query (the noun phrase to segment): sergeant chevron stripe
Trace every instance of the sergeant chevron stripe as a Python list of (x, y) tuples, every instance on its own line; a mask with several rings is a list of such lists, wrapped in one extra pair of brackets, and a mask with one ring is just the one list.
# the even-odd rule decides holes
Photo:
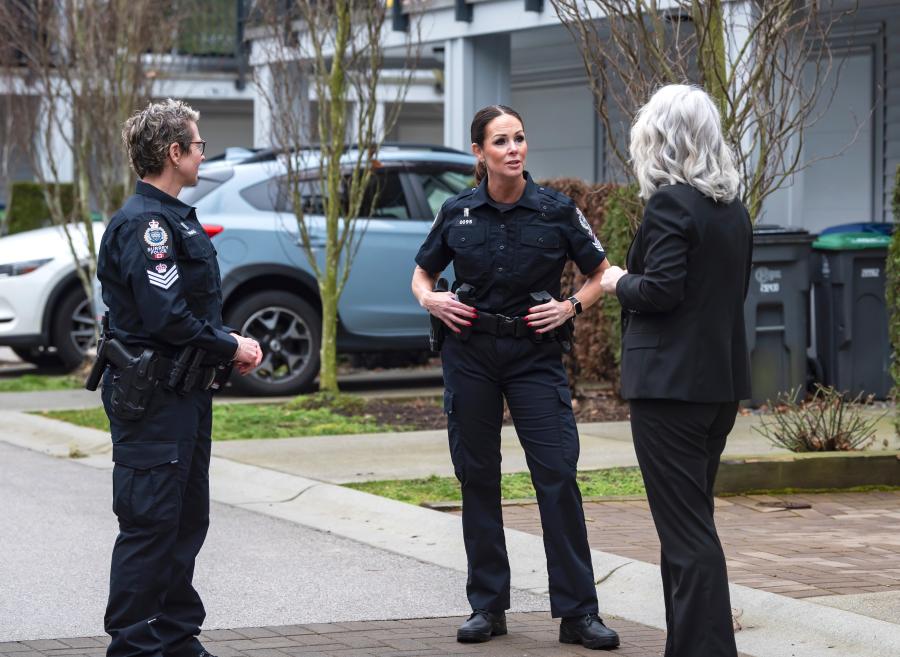
[(150, 284), (161, 288), (167, 290), (178, 280), (179, 276), (177, 266), (173, 265), (165, 274), (159, 274), (150, 270), (147, 270), (148, 279)]

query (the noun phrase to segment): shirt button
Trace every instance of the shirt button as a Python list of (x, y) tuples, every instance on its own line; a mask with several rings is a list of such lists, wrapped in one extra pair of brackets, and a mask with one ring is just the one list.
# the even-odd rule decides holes
[(460, 238), (461, 243), (466, 241), (466, 236), (465, 238), (464, 236)]
[(498, 267), (496, 271), (502, 273), (504, 270), (504, 268), (502, 267)]
[(545, 242), (543, 237), (539, 237), (541, 238), (538, 238), (538, 242), (541, 243)]
[(500, 245), (499, 248), (500, 250), (504, 250), (505, 246), (504, 245)]
[(500, 224), (500, 229), (505, 229), (505, 224)]

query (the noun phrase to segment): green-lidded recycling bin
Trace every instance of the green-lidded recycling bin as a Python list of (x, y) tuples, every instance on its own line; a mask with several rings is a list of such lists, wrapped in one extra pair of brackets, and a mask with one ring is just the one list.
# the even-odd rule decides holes
[(813, 244), (813, 292), (815, 351), (823, 372), (824, 383), (853, 396), (871, 394), (881, 400), (888, 396), (892, 383), (890, 372), (890, 343), (888, 331), (888, 311), (885, 298), (886, 284), (885, 270), (887, 250), (891, 240), (889, 236), (858, 232), (822, 235)]
[(754, 229), (754, 249), (749, 289), (745, 303), (745, 325), (751, 364), (752, 395), (750, 404), (756, 406), (777, 398), (778, 394), (799, 388), (802, 395), (807, 381), (807, 348), (809, 341), (808, 315), (810, 282), (809, 267), (810, 246), (814, 238), (806, 230), (769, 225), (757, 225)]

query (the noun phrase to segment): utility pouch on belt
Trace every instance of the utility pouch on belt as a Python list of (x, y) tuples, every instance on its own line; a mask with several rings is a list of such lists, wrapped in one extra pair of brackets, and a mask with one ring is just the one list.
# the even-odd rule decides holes
[(110, 412), (119, 419), (131, 421), (140, 419), (145, 414), (157, 382), (155, 375), (157, 356), (153, 350), (144, 349), (139, 356), (132, 356), (117, 339), (109, 339), (104, 347), (108, 362), (116, 366), (116, 373), (113, 379), (110, 401)]
[[(433, 315), (429, 315), (430, 321), (430, 327), (428, 340), (429, 348), (433, 353), (440, 353), (445, 335), (445, 325), (441, 320)], [(449, 291), (449, 285), (447, 280), (443, 278), (439, 278), (434, 285), (433, 291), (438, 292), (445, 292)]]
[[(464, 283), (456, 289), (457, 300), (467, 305), (474, 307), (476, 299), (476, 291), (474, 287), (468, 283)], [(471, 326), (464, 326), (459, 326), (460, 330), (458, 337), (460, 341), (465, 342), (470, 338), (472, 329)]]
[[(554, 337), (559, 342), (564, 353), (568, 354), (572, 352), (574, 337), (574, 319), (570, 318), (552, 332), (548, 333), (550, 337)], [(554, 300), (554, 298), (548, 291), (530, 292), (531, 299), (538, 305)]]

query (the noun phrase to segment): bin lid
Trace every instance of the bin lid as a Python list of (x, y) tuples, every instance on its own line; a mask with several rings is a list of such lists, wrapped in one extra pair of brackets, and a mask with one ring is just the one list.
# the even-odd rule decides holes
[(856, 232), (882, 234), (883, 235), (893, 235), (895, 224), (887, 222), (859, 222), (857, 223), (850, 223), (837, 225), (828, 227), (821, 231), (820, 235), (825, 235), (835, 233), (851, 233)]
[(810, 235), (808, 231), (799, 227), (789, 227), (772, 224), (756, 224), (753, 229), (754, 245), (798, 244), (801, 245), (808, 244), (813, 241), (814, 237)]
[(821, 235), (812, 245), (814, 249), (836, 251), (874, 249), (883, 249), (889, 246), (892, 238), (890, 236), (867, 232), (849, 232), (845, 233), (833, 233)]

